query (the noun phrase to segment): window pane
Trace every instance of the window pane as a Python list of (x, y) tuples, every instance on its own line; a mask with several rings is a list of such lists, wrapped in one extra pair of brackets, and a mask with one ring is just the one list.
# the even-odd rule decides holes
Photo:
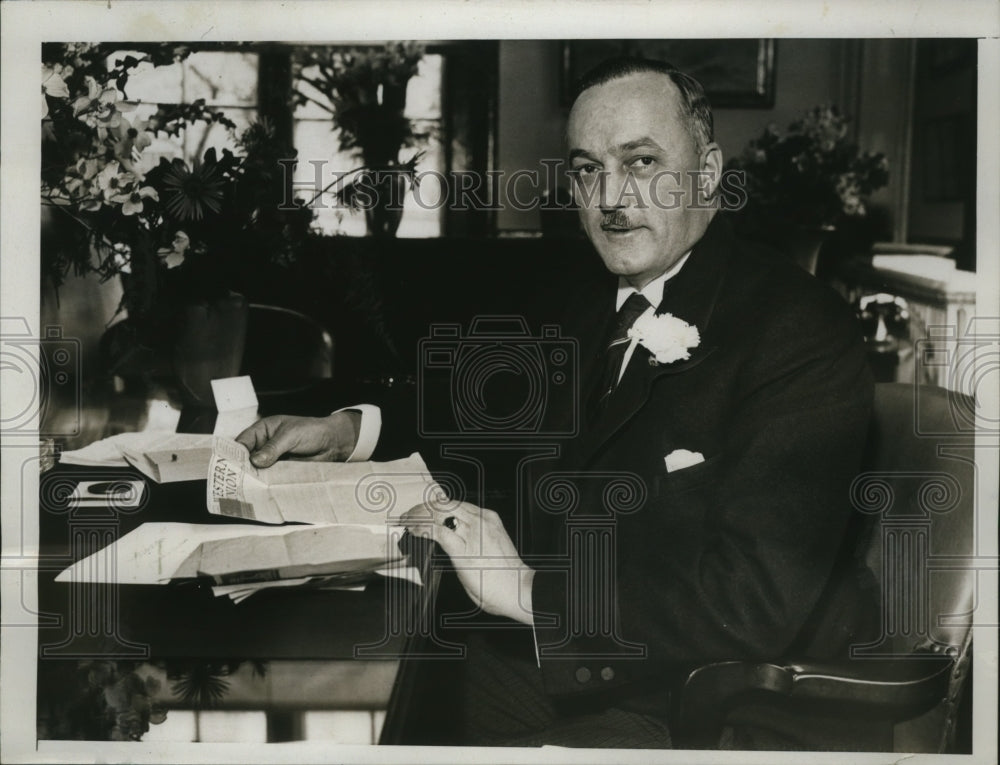
[(444, 58), (440, 55), (425, 54), (418, 65), (418, 74), (408, 81), (405, 114), (412, 119), (441, 119), (442, 66)]
[[(337, 150), (339, 140), (329, 121), (302, 120), (296, 123), (294, 137), (295, 145), (298, 151), (298, 161), (293, 177), (295, 188), (294, 197), (304, 201), (312, 199), (320, 190), (333, 183), (338, 174), (346, 173), (360, 166), (360, 161)], [(422, 176), (419, 189), (415, 192), (409, 189), (404, 202), (404, 211), (397, 237), (435, 237), (440, 235), (446, 189), (442, 189), (440, 178), (444, 170), (444, 159), (441, 144), (436, 140), (428, 143), (417, 167), (418, 176)], [(315, 217), (314, 226), (324, 233), (333, 235), (364, 236), (367, 230), (363, 213), (338, 205), (334, 193), (351, 179), (346, 177), (343, 182), (336, 184), (314, 204)], [(399, 155), (405, 161), (420, 149), (404, 149)]]
[(303, 713), (303, 739), (328, 741), (340, 744), (349, 744), (362, 745), (375, 743), (372, 737), (373, 725), (373, 712), (367, 711), (308, 711)]
[(192, 54), (183, 62), (184, 72), (184, 100), (188, 103), (203, 97), (208, 105), (235, 106), (256, 106), (257, 98), (258, 56), (252, 53), (220, 52), (197, 52)]
[[(142, 172), (147, 172), (157, 164), (161, 158), (171, 159), (179, 157), (189, 162), (201, 159), (209, 148), (214, 147), (220, 153), (225, 148), (236, 152), (238, 137), (256, 117), (256, 111), (251, 109), (223, 108), (220, 110), (237, 125), (233, 132), (221, 124), (198, 122), (191, 124), (176, 136), (168, 136), (161, 132), (155, 134), (150, 145), (143, 151), (138, 169)], [(133, 125), (146, 120), (156, 112), (156, 104), (142, 103), (128, 116)]]
[(199, 741), (207, 742), (267, 743), (267, 720), (266, 713), (262, 711), (198, 711)]
[[(323, 93), (304, 80), (300, 79), (295, 82), (294, 87), (311, 100), (303, 104), (296, 105), (294, 112), (295, 119), (314, 119), (327, 120), (331, 118), (330, 112), (324, 107), (330, 103)], [(315, 77), (318, 71), (318, 67), (303, 67), (302, 76), (310, 78)]]
[[(418, 74), (408, 82), (405, 115), (414, 121), (414, 132), (428, 136), (415, 147), (401, 149), (399, 156), (400, 161), (406, 161), (421, 149), (425, 152), (417, 167), (418, 174), (425, 174), (416, 196), (409, 192), (404, 202), (404, 211), (397, 237), (435, 237), (441, 235), (444, 205), (438, 203), (443, 193), (439, 176), (430, 173), (444, 174), (445, 160), (441, 140), (441, 102), (443, 55), (425, 54), (418, 66)], [(307, 103), (295, 109), (294, 139), (299, 161), (294, 176), (297, 198), (309, 200), (317, 191), (333, 181), (337, 173), (343, 173), (361, 165), (359, 157), (339, 152), (339, 137), (328, 111), (315, 103)], [(315, 206), (315, 227), (327, 234), (363, 236), (367, 231), (363, 213), (336, 207), (336, 200), (328, 193)], [(303, 93), (324, 104), (329, 103), (325, 95), (300, 80), (295, 86)], [(310, 77), (315, 68), (304, 68), (303, 74)], [(309, 162), (321, 162), (320, 170)]]
[[(140, 171), (146, 172), (158, 163), (161, 157), (169, 159), (180, 157), (190, 162), (201, 158), (209, 148), (235, 150), (238, 137), (256, 117), (258, 56), (252, 53), (232, 52), (195, 52), (183, 62), (157, 68), (143, 62), (131, 74), (125, 90), (130, 101), (140, 102), (136, 110), (126, 116), (134, 124), (148, 119), (156, 112), (158, 104), (181, 104), (204, 98), (213, 111), (221, 112), (238, 125), (233, 132), (218, 123), (195, 122), (177, 136), (155, 135), (152, 144), (143, 153)], [(114, 60), (128, 53), (141, 57), (139, 52), (122, 50), (109, 57), (108, 66), (113, 66)]]
[[(408, 81), (405, 114), (412, 119), (441, 119), (441, 100), (443, 56), (436, 54), (425, 54), (418, 65), (418, 73)], [(299, 79), (294, 86), (313, 101), (296, 106), (294, 114), (296, 119), (330, 119), (330, 112), (323, 107), (330, 103), (325, 95), (307, 82)], [(302, 68), (303, 77), (314, 77), (319, 69), (314, 66)]]
[(236, 152), (238, 138), (256, 117), (256, 111), (249, 109), (221, 109), (226, 116), (236, 123), (236, 129), (232, 130), (218, 123), (195, 122), (182, 131), (184, 151), (184, 156), (190, 160), (196, 159), (200, 160), (209, 148), (215, 148), (220, 155), (223, 148)]
[[(308, 202), (322, 189), (334, 182), (338, 175), (358, 167), (360, 161), (338, 151), (339, 137), (329, 120), (306, 120), (295, 122), (294, 139), (298, 161), (293, 175), (294, 197)], [(365, 236), (366, 228), (363, 214), (337, 206), (336, 193), (350, 179), (346, 177), (342, 183), (336, 183), (329, 192), (314, 202), (316, 217), (313, 225), (325, 234), (339, 234), (355, 236)]]
[[(257, 105), (257, 89), (258, 55), (253, 53), (233, 52), (202, 52), (194, 52), (182, 62), (166, 66), (154, 67), (148, 61), (141, 64), (130, 73), (127, 89), (128, 99), (160, 103), (188, 103), (203, 97), (209, 106), (231, 106), (252, 107)], [(145, 55), (139, 52), (122, 50), (109, 57), (107, 67), (113, 66), (114, 60), (128, 53), (137, 57)]]
[[(402, 220), (397, 233), (397, 237), (430, 238), (440, 236), (446, 200), (441, 198), (448, 193), (441, 180), (444, 169), (444, 159), (440, 141), (432, 140), (427, 146), (417, 168), (419, 182), (419, 188), (410, 191), (406, 196)], [(402, 155), (405, 160), (409, 155), (404, 151)]]
[[(155, 103), (180, 103), (183, 99), (183, 67), (178, 63), (167, 66), (154, 67), (150, 62), (143, 62), (134, 69), (130, 75), (126, 88), (126, 94), (130, 100)], [(109, 69), (113, 66), (114, 60), (128, 53), (137, 57), (144, 55), (134, 51), (121, 51), (110, 56), (108, 60)]]
[(168, 711), (164, 722), (157, 724), (151, 724), (149, 729), (142, 737), (142, 741), (147, 742), (159, 741), (172, 742), (196, 742), (196, 724), (195, 717), (198, 712), (176, 709)]

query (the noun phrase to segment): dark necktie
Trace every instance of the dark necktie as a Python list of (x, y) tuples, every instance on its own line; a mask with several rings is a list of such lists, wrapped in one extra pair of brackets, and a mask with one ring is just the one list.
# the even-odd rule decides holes
[(627, 333), (634, 323), (650, 306), (649, 302), (641, 293), (633, 292), (618, 311), (614, 327), (606, 343), (604, 365), (597, 404), (597, 412), (603, 411), (618, 382), (623, 360), (630, 343), (630, 339)]

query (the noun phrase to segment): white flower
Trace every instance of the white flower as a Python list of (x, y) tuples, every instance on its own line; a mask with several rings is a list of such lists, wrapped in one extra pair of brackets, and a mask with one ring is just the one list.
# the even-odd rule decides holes
[(67, 84), (63, 78), (60, 66), (51, 67), (43, 64), (42, 73), (42, 119), (44, 119), (49, 115), (48, 102), (46, 96), (51, 96), (57, 98), (69, 99), (70, 93)]
[(152, 199), (158, 201), (158, 193), (152, 186), (144, 186), (133, 189), (122, 197), (122, 215), (129, 216), (144, 211), (144, 199)]
[(131, 274), (131, 249), (127, 243), (118, 242), (113, 244), (112, 249), (112, 261), (115, 267), (122, 273)]
[(686, 360), (690, 358), (689, 350), (698, 346), (700, 342), (700, 336), (697, 328), (670, 314), (655, 315), (648, 313), (640, 316), (628, 331), (628, 336), (636, 340), (652, 354), (651, 363), (672, 363), (679, 360)]

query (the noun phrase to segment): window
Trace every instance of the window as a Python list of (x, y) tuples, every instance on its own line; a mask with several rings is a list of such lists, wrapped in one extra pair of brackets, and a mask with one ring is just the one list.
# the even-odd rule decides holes
[[(445, 159), (442, 144), (442, 113), (443, 55), (426, 53), (420, 62), (417, 75), (410, 80), (407, 87), (405, 116), (415, 123), (415, 132), (430, 136), (413, 148), (405, 148), (400, 151), (399, 160), (404, 162), (420, 150), (425, 151), (417, 167), (418, 175), (423, 174), (418, 196), (408, 192), (404, 204), (404, 212), (397, 237), (436, 237), (441, 235), (444, 205), (437, 204), (442, 192), (439, 176), (445, 172)], [(293, 178), (297, 197), (307, 200), (317, 191), (334, 182), (337, 177), (361, 166), (361, 161), (355, 154), (339, 151), (339, 133), (333, 125), (328, 111), (313, 102), (296, 107), (294, 114), (294, 143), (298, 153), (298, 164)], [(362, 236), (366, 234), (364, 214), (338, 205), (334, 193), (344, 184), (335, 184), (331, 190), (315, 202), (316, 217), (314, 223), (323, 233)], [(298, 86), (311, 98), (328, 103), (324, 95), (307, 84), (303, 83)]]
[(258, 54), (250, 52), (222, 51), (197, 51), (183, 61), (168, 66), (154, 67), (147, 63), (141, 64), (129, 78), (127, 93), (129, 99), (142, 102), (133, 114), (133, 120), (146, 120), (156, 112), (157, 104), (176, 104), (189, 103), (202, 98), (212, 110), (221, 112), (236, 124), (235, 132), (218, 123), (196, 123), (181, 131), (180, 141), (158, 134), (143, 156), (144, 162), (140, 169), (145, 172), (158, 163), (161, 156), (170, 159), (180, 157), (189, 162), (201, 159), (209, 148), (235, 150), (238, 137), (257, 117)]
[[(132, 122), (148, 119), (160, 105), (188, 104), (202, 97), (212, 112), (221, 112), (237, 125), (234, 131), (218, 123), (189, 125), (178, 137), (158, 136), (144, 154), (140, 171), (147, 171), (162, 159), (182, 158), (189, 163), (200, 160), (209, 148), (236, 150), (239, 136), (255, 119), (266, 119), (297, 149), (298, 165), (287, 183), (294, 186), (293, 197), (306, 201), (336, 179), (337, 175), (361, 166), (361, 160), (350, 152), (339, 151), (339, 138), (328, 111), (313, 103), (291, 108), (291, 60), (299, 46), (284, 43), (232, 44), (193, 52), (182, 62), (156, 68), (145, 62), (131, 74), (127, 87), (128, 100), (142, 102), (129, 118)], [(497, 50), (495, 42), (438, 42), (428, 47), (407, 87), (405, 114), (425, 138), (414, 147), (401, 149), (399, 159), (405, 162), (418, 151), (424, 152), (416, 168), (422, 183), (415, 194), (408, 189), (398, 237), (470, 236), (490, 233), (493, 213), (448, 205), (449, 183), (440, 181), (454, 171), (486, 172), (492, 165), (495, 106)], [(323, 233), (362, 236), (368, 233), (363, 213), (340, 206), (329, 192), (314, 203), (315, 227)], [(125, 45), (119, 55), (130, 52)]]

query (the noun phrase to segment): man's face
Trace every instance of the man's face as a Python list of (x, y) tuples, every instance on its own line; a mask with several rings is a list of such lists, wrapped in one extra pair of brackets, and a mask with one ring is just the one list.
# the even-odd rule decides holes
[[(681, 115), (681, 93), (665, 74), (645, 72), (619, 78), (583, 91), (571, 110), (567, 131), (570, 165), (574, 178), (574, 191), (584, 229), (609, 270), (639, 289), (669, 269), (701, 238), (714, 212), (698, 186), (717, 182), (722, 160), (719, 149), (713, 143), (700, 152)], [(699, 170), (708, 173), (699, 181)]]

